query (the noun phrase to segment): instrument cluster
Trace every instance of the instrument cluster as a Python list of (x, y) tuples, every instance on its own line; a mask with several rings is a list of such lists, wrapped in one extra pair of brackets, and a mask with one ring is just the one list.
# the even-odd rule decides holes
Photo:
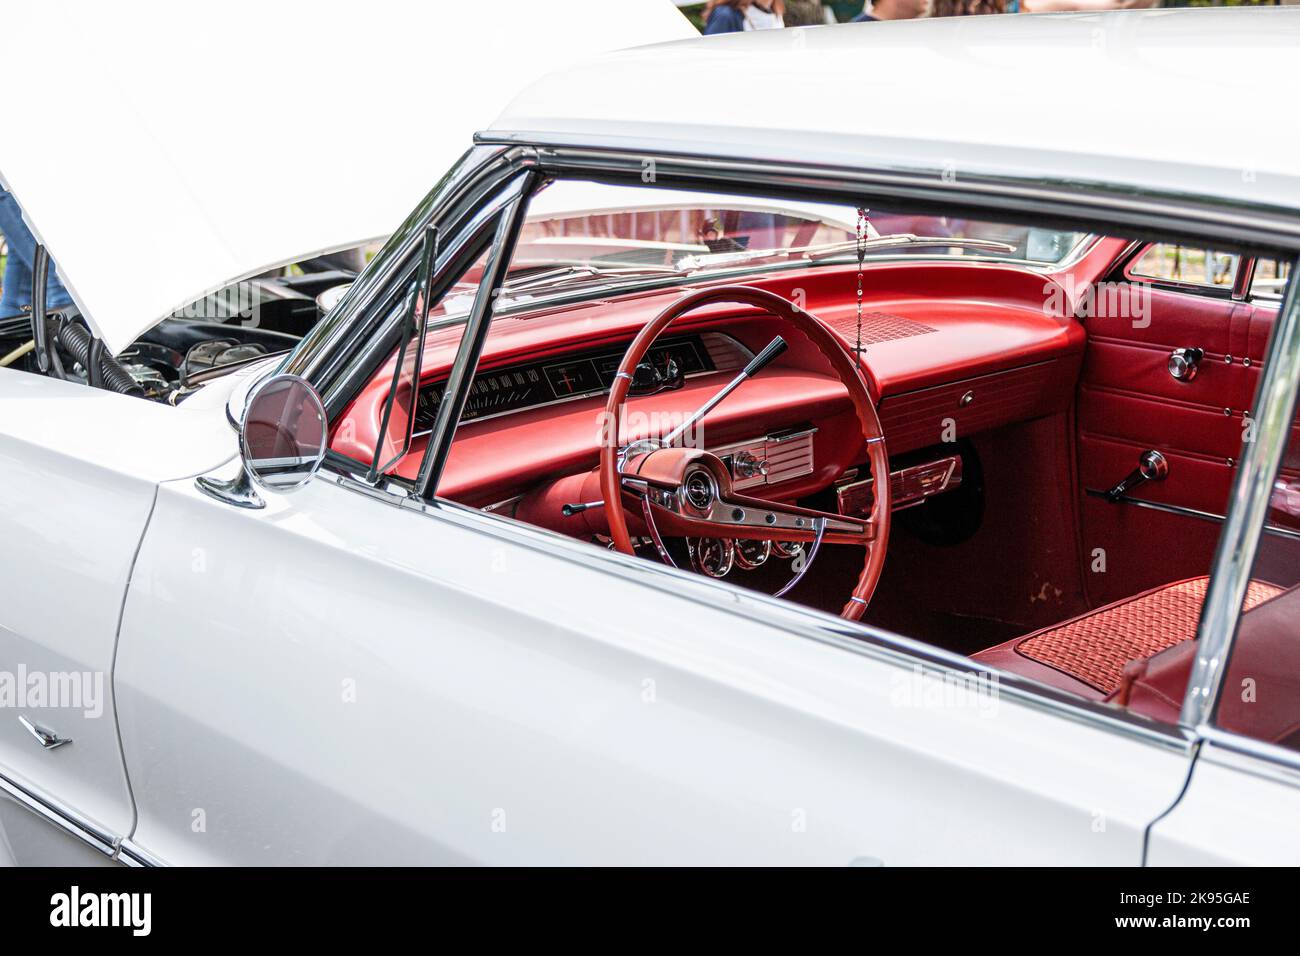
[[(567, 400), (604, 394), (610, 389), (625, 352), (626, 347), (579, 353), (483, 371), (474, 377), (461, 420), (469, 421)], [(692, 335), (664, 339), (650, 350), (649, 363), (656, 369), (666, 369), (671, 365), (686, 376), (719, 370), (702, 336)], [(415, 432), (419, 434), (432, 430), (446, 383), (429, 383), (421, 386), (416, 405)]]
[(700, 538), (686, 538), (691, 567), (697, 572), (713, 578), (724, 578), (735, 568), (747, 571), (756, 570), (772, 558), (792, 560), (804, 553), (805, 545), (801, 542), (777, 542), (748, 539)]

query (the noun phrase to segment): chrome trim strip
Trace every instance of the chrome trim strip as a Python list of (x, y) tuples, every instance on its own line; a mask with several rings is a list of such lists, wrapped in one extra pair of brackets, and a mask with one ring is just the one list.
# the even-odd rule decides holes
[[(1119, 504), (1127, 504), (1156, 511), (1223, 524), (1226, 519), (1224, 515), (1180, 506), (1146, 500), (1124, 495), (1112, 503)], [(1300, 539), (1300, 531), (1269, 524), (1263, 528), (1265, 534), (1296, 539)], [(1094, 489), (1085, 489), (1088, 496), (1108, 500), (1107, 492)]]
[(42, 794), (35, 788), (18, 783), (4, 773), (0, 773), (0, 791), (12, 798), (19, 804), (65, 832), (112, 859), (118, 850), (118, 839), (88, 818), (52, 797)]
[(1162, 724), (1016, 675), (1001, 672), (963, 656), (902, 636), (731, 584), (592, 545), (564, 535), (444, 499), (429, 503), (412, 496), (400, 498), (328, 469), (328, 463), (313, 480), (326, 480), (348, 491), (539, 552), (570, 559), (590, 569), (681, 596), (685, 588), (694, 591), (711, 606), (762, 624), (776, 624), (796, 636), (897, 666), (922, 667), (931, 674), (963, 676), (972, 673), (987, 674), (996, 680), (999, 691), (1018, 703), (1080, 723), (1183, 754), (1190, 754), (1194, 739), (1185, 729)]
[(773, 593), (773, 597), (780, 598), (793, 589), (800, 581), (810, 568), (818, 553), (827, 527), (828, 519), (824, 517), (819, 517), (813, 520), (816, 528), (816, 535), (807, 553), (803, 557), (803, 562), (796, 572), (793, 578), (782, 587)]
[[(1257, 412), (1256, 440), (1243, 450), (1242, 464), (1234, 483), (1197, 632), (1198, 646), (1180, 716), (1180, 723), (1204, 735), (1212, 721), (1262, 531), (1267, 518), (1274, 482), (1291, 435), (1291, 423), (1296, 401), (1300, 360), (1300, 289), (1295, 281), (1289, 283), (1285, 301), (1276, 324), (1253, 407)], [(1300, 266), (1293, 264), (1293, 276)]]
[(1205, 741), (1220, 749), (1258, 760), (1267, 761), (1269, 765), (1278, 765), (1300, 773), (1300, 752), (1210, 726), (1205, 728), (1201, 735)]
[(126, 866), (135, 868), (142, 867), (165, 867), (170, 865), (154, 855), (129, 839), (125, 839), (120, 842), (119, 849), (118, 861)]
[(494, 299), (503, 281), (522, 226), (528, 198), (536, 182), (535, 173), (525, 171), (506, 184), (497, 195), (503, 200), (479, 286), (437, 409), (435, 420), (415, 484), (416, 491), (422, 497), (430, 497), (436, 488), (462, 415), (492, 320)]

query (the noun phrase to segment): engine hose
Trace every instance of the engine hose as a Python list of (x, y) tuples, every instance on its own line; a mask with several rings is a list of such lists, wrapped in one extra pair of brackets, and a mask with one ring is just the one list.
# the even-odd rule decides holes
[(86, 369), (91, 382), (101, 381), (104, 388), (123, 394), (144, 397), (145, 391), (109, 352), (94, 347), (95, 339), (83, 326), (70, 322), (65, 322), (60, 325), (50, 321), (51, 338)]

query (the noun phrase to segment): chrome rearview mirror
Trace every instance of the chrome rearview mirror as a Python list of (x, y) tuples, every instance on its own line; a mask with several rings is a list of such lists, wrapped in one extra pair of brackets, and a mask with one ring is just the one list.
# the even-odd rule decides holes
[(229, 504), (246, 508), (262, 508), (265, 504), (253, 485), (275, 492), (287, 492), (302, 486), (315, 474), (324, 459), (328, 438), (327, 417), (321, 400), (311, 383), (295, 375), (279, 374), (261, 383), (248, 399), (240, 432), (241, 474), (230, 481), (203, 477), (197, 480), (198, 487), (208, 495)]

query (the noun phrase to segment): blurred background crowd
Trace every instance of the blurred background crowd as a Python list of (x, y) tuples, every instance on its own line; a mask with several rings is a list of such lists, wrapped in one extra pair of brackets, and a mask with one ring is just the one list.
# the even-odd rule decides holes
[(687, 16), (703, 33), (718, 33), (868, 20), (907, 19), (925, 16), (941, 16), (1118, 9), (1165, 6), (1266, 6), (1296, 3), (1300, 0), (864, 0), (689, 0), (674, 0)]

